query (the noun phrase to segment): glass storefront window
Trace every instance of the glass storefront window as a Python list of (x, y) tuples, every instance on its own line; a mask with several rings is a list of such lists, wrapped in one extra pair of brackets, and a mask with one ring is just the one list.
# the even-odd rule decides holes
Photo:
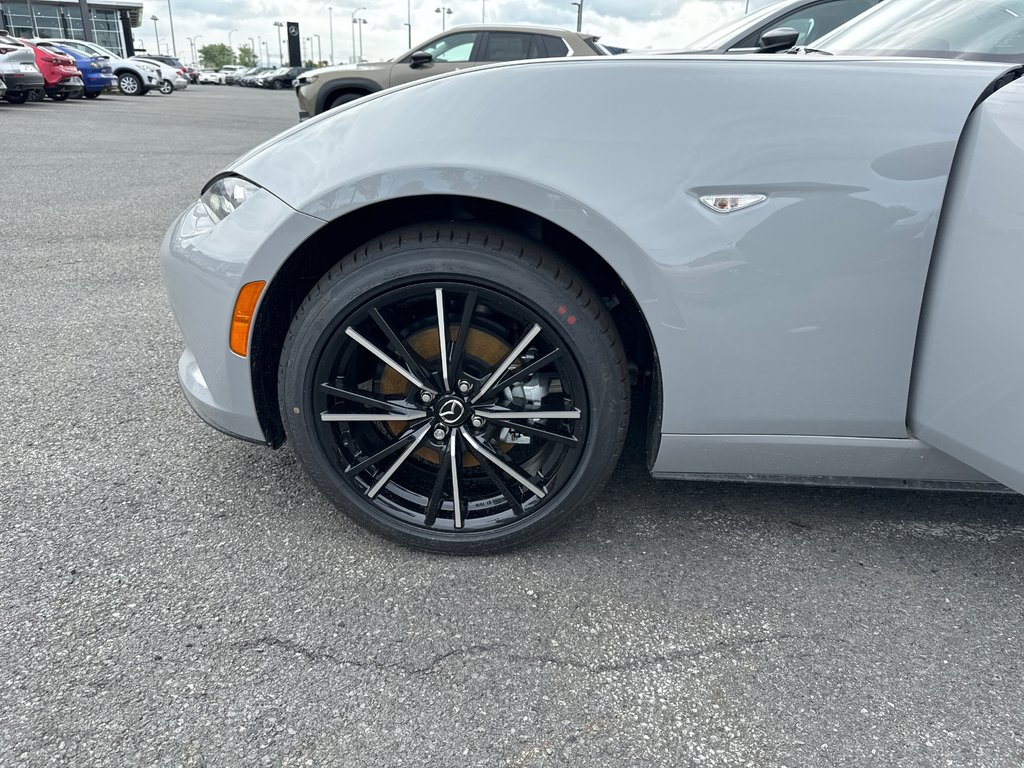
[(11, 34), (16, 37), (35, 37), (35, 32), (30, 8), (28, 2), (2, 2), (3, 11), (2, 18), (3, 22), (2, 26)]
[[(0, 27), (17, 37), (27, 37), (86, 39), (80, 4), (75, 0), (67, 0), (63, 2), (44, 2), (40, 0), (0, 0)], [(119, 54), (124, 55), (119, 15), (116, 10), (94, 8), (89, 11), (89, 22), (95, 42)]]

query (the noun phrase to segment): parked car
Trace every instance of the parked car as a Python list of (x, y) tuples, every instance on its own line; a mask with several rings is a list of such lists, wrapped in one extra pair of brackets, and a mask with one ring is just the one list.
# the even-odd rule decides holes
[[(898, 58), (652, 57), (516, 64), (459, 73), (375, 95), (268, 141), (211, 178), (198, 201), (171, 226), (160, 259), (170, 299), (187, 344), (177, 370), (185, 396), (200, 416), (226, 433), (277, 447), (286, 439), (315, 484), (356, 522), (400, 542), (435, 551), (467, 553), (506, 549), (550, 534), (583, 509), (615, 466), (635, 402), (655, 477), (1024, 491), (1022, 305), (1024, 217), (1017, 181), (1024, 176), (1024, 83), (1019, 65)], [(593, 111), (615, 93), (615, 110)]]
[(6, 93), (6, 82), (1, 72), (0, 74), (0, 99), (2, 99)]
[(226, 73), (210, 70), (202, 70), (199, 74), (197, 83), (202, 84), (225, 84)]
[(257, 87), (257, 79), (262, 75), (273, 70), (269, 67), (254, 67), (238, 77), (237, 84), (246, 87)]
[(778, 0), (698, 38), (682, 48), (671, 50), (675, 53), (778, 53), (799, 45), (807, 45), (878, 4), (881, 0)]
[(69, 46), (62, 46), (52, 43), (40, 42), (39, 46), (45, 49), (58, 51), (71, 57), (75, 62), (82, 75), (83, 85), (83, 97), (90, 99), (98, 98), (105, 90), (115, 87), (117, 81), (107, 59)]
[(158, 89), (161, 94), (168, 95), (177, 90), (185, 90), (188, 86), (188, 79), (175, 67), (162, 61), (154, 59), (149, 57), (135, 56), (134, 60), (144, 62), (156, 67), (159, 71), (161, 80)]
[(196, 67), (192, 66), (186, 67), (187, 72), (187, 76), (191, 84), (198, 84), (199, 80), (199, 75), (200, 71)]
[(237, 85), (240, 77), (249, 72), (252, 68), (233, 65), (227, 65), (229, 66), (222, 67), (220, 71), (225, 73), (225, 84), (230, 85)]
[(177, 57), (152, 54), (141, 52), (136, 56), (158, 63), (164, 64), (172, 68), (182, 77), (187, 81), (191, 82), (187, 67)]
[(439, 74), (495, 62), (552, 57), (610, 55), (599, 43), (597, 37), (555, 28), (519, 26), (481, 25), (456, 27), (432, 38), (392, 60), (385, 62), (321, 68), (304, 73), (296, 80), (300, 121), (382, 89)]
[(277, 90), (293, 87), (295, 79), (301, 74), (310, 69), (306, 67), (279, 68), (266, 73), (257, 78), (257, 85), (261, 87)]
[(143, 96), (152, 89), (159, 89), (161, 82), (159, 67), (132, 59), (126, 59), (104, 47), (92, 42), (67, 38), (34, 38), (33, 43), (49, 42), (64, 46), (72, 47), (85, 53), (91, 53), (107, 60), (115, 76), (119, 90), (125, 95), (134, 96)]
[(38, 68), (34, 51), (29, 47), (12, 37), (0, 33), (0, 73), (5, 77), (6, 89), (3, 99), (13, 104), (22, 104), (30, 99), (35, 100), (44, 94), (45, 80)]
[(44, 93), (55, 101), (64, 101), (71, 97), (77, 98), (82, 95), (84, 88), (82, 73), (78, 68), (74, 59), (65, 52), (35, 45), (23, 39), (18, 40), (29, 47), (34, 53), (37, 67), (44, 78)]
[(847, 55), (906, 56), (961, 59), (1024, 63), (1024, 2), (1018, 0), (977, 0), (967, 3), (950, 0), (888, 0), (881, 5), (815, 42), (814, 49), (822, 52)]

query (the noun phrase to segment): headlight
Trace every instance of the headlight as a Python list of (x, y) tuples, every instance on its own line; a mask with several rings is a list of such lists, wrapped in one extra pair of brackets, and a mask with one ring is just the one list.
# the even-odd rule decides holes
[(304, 75), (299, 77), (297, 81), (299, 85), (306, 85), (314, 83), (320, 76), (317, 74), (313, 74), (311, 75)]
[(201, 196), (201, 200), (215, 222), (219, 222), (237, 209), (260, 188), (242, 178), (234, 177), (223, 177), (212, 184)]

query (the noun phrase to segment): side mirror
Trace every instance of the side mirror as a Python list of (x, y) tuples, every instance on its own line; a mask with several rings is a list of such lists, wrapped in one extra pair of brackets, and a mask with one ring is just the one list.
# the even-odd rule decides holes
[(420, 67), (433, 62), (433, 54), (423, 51), (417, 51), (412, 54), (410, 58), (410, 63), (413, 68)]
[(760, 38), (758, 52), (763, 53), (775, 53), (780, 51), (787, 50), (795, 46), (799, 37), (799, 32), (793, 28), (787, 27), (782, 27), (765, 32)]

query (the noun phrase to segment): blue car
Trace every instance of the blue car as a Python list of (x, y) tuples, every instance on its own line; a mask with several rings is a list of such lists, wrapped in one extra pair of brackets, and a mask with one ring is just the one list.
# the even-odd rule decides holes
[(84, 85), (84, 97), (91, 99), (96, 98), (106, 89), (115, 85), (116, 80), (108, 60), (104, 58), (69, 46), (57, 45), (52, 43), (40, 42), (38, 46), (70, 55), (75, 61), (81, 73)]

